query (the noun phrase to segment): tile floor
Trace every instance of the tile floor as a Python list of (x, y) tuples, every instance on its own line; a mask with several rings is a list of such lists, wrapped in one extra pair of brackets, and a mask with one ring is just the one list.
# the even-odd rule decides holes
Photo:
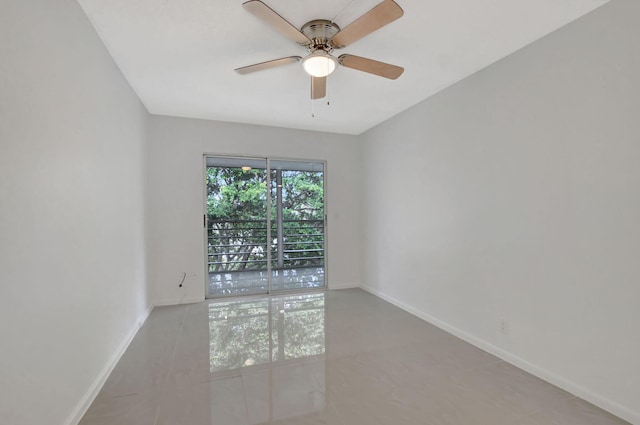
[(240, 299), (156, 308), (135, 338), (83, 419), (80, 425), (226, 425), (269, 424), (292, 425), (410, 425), (598, 425), (621, 424), (625, 422), (450, 335), (411, 315), (361, 290), (343, 290), (300, 295)]

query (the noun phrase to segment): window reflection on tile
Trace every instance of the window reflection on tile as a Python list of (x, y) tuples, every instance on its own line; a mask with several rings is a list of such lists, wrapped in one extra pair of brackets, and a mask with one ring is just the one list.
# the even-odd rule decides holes
[(325, 397), (325, 293), (318, 294), (288, 295), (255, 300), (218, 302), (209, 304), (210, 357), (210, 370), (212, 374), (235, 369), (243, 369), (241, 377), (246, 395), (248, 422), (252, 424), (266, 423), (304, 415), (320, 415), (326, 410)]
[(325, 350), (325, 294), (288, 295), (256, 300), (220, 302), (209, 304), (210, 352), (210, 369), (212, 373), (227, 370), (324, 354)]
[(307, 363), (290, 364), (282, 367), (256, 369), (242, 375), (247, 405), (248, 423), (253, 424), (262, 424), (284, 419), (322, 413), (328, 408), (325, 398), (325, 361), (314, 361)]

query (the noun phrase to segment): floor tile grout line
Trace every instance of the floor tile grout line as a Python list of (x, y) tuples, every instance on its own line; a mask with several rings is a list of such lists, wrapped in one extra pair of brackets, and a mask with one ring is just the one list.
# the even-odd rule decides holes
[[(334, 405), (332, 401), (326, 401), (333, 410), (337, 416), (340, 422), (340, 425), (346, 425), (346, 423), (336, 406)], [(325, 396), (326, 398), (326, 394), (325, 392)]]
[[(184, 311), (176, 337), (173, 349), (171, 360), (169, 366), (169, 370), (167, 374), (167, 381), (163, 385), (159, 398), (162, 401), (167, 392), (168, 379), (174, 369), (174, 364), (180, 339), (189, 308), (189, 305), (186, 305)], [(157, 406), (154, 420), (152, 425), (156, 425), (158, 421), (161, 404)]]
[(243, 394), (244, 403), (245, 409), (245, 414), (246, 422), (248, 425), (249, 421), (249, 408), (247, 398), (247, 394), (245, 382), (245, 377), (241, 374), (239, 377), (241, 381)]

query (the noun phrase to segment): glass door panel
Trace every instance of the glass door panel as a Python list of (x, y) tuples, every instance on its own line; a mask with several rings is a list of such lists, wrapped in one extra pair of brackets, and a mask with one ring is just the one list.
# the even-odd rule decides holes
[(271, 289), (275, 291), (325, 287), (325, 244), (324, 231), (325, 227), (324, 192), (324, 163), (283, 160), (270, 160), (271, 206)]
[(206, 201), (208, 278), (207, 297), (269, 293), (268, 276), (269, 260), (268, 243), (267, 190), (268, 184), (267, 163), (266, 159), (206, 157)]

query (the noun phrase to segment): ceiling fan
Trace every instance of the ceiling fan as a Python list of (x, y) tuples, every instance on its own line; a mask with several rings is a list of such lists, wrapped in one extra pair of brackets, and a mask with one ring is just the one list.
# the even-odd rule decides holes
[(303, 25), (300, 30), (295, 27), (284, 18), (260, 0), (250, 0), (242, 4), (244, 8), (270, 26), (298, 44), (307, 48), (310, 54), (303, 58), (299, 56), (291, 56), (242, 67), (234, 70), (240, 74), (246, 74), (302, 61), (305, 71), (311, 75), (311, 99), (319, 99), (326, 96), (326, 77), (333, 72), (338, 64), (350, 68), (395, 80), (404, 72), (404, 68), (397, 66), (349, 54), (343, 54), (336, 58), (331, 55), (334, 49), (341, 49), (401, 17), (404, 13), (401, 7), (393, 0), (383, 0), (376, 6), (342, 29), (335, 23), (329, 20), (321, 19), (312, 20)]

